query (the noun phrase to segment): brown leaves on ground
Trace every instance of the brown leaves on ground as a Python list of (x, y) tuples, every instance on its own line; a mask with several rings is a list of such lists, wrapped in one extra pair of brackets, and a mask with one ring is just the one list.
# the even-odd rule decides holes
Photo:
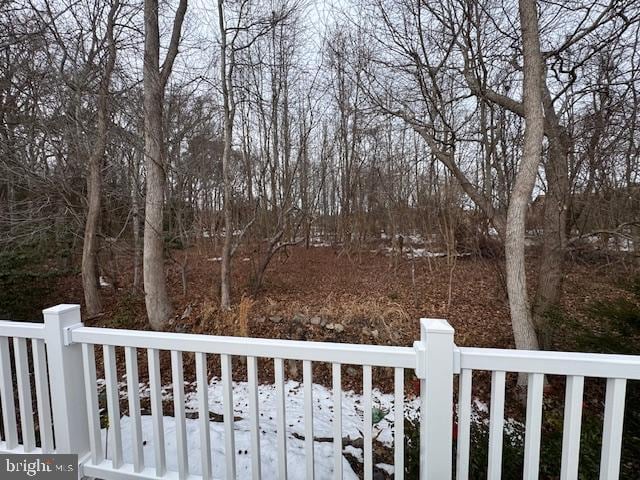
[[(273, 259), (263, 289), (255, 298), (251, 297), (249, 283), (253, 259), (240, 252), (233, 262), (233, 308), (229, 311), (220, 310), (218, 296), (219, 262), (215, 261), (216, 252), (201, 248), (180, 253), (188, 255), (187, 296), (182, 296), (182, 278), (180, 272), (167, 263), (169, 291), (177, 314), (166, 330), (179, 332), (317, 341), (364, 343), (409, 346), (420, 337), (419, 322), (420, 317), (446, 318), (456, 330), (455, 341), (460, 346), (511, 348), (513, 343), (507, 304), (499, 274), (499, 261), (463, 256), (450, 264), (445, 258), (401, 259), (396, 265), (379, 252), (364, 251), (346, 256), (337, 249), (326, 247), (311, 248), (295, 247)], [(117, 260), (122, 267), (118, 279), (119, 289), (102, 288), (104, 315), (89, 321), (90, 325), (148, 330), (142, 291), (132, 291), (132, 258), (123, 256)], [(593, 299), (614, 297), (625, 293), (617, 285), (618, 275), (614, 269), (602, 269), (597, 277), (591, 276), (592, 266), (568, 263), (563, 308), (577, 312)], [(56, 299), (61, 303), (78, 303), (83, 300), (80, 276), (70, 276), (62, 280)], [(357, 389), (361, 380), (357, 372), (346, 372), (345, 383)], [(261, 361), (261, 380), (266, 381), (272, 374), (272, 364)], [(330, 379), (330, 371), (317, 364), (318, 381)], [(290, 362), (289, 377), (297, 377), (300, 371), (295, 362)], [(392, 383), (392, 376), (380, 373), (377, 380), (382, 384)], [(244, 376), (244, 363), (238, 361), (233, 375)], [(535, 287), (535, 270), (529, 272), (531, 292)], [(569, 349), (560, 338), (559, 348)], [(185, 368), (190, 369), (190, 360), (185, 357)], [(218, 369), (216, 361), (212, 360), (212, 369)]]
[[(508, 309), (498, 273), (499, 265), (493, 260), (470, 257), (459, 258), (451, 267), (444, 258), (401, 260), (396, 267), (383, 254), (367, 251), (348, 256), (333, 248), (290, 248), (286, 254), (276, 256), (269, 268), (263, 290), (254, 298), (250, 296), (249, 282), (253, 260), (240, 251), (233, 262), (233, 309), (227, 312), (218, 308), (219, 262), (213, 261), (216, 252), (201, 248), (188, 250), (187, 296), (183, 296), (181, 274), (168, 264), (168, 287), (177, 314), (167, 329), (171, 331), (274, 338), (289, 338), (296, 335), (308, 340), (390, 344), (410, 346), (419, 336), (420, 317), (446, 318), (456, 330), (456, 343), (460, 346), (513, 347)], [(131, 290), (132, 258), (118, 258), (121, 269), (118, 280), (119, 289), (102, 288), (105, 314), (89, 322), (94, 325), (142, 329), (148, 328), (145, 316), (143, 292)], [(573, 311), (591, 300), (625, 294), (616, 285), (616, 276), (613, 270), (602, 270), (597, 277), (590, 276), (591, 267), (568, 263), (563, 305)], [(57, 296), (59, 302), (82, 302), (82, 289), (79, 275), (64, 278)], [(319, 316), (324, 324), (341, 323), (345, 331), (336, 332), (307, 320)], [(536, 285), (533, 270), (530, 274), (531, 291)], [(366, 335), (376, 329), (378, 336)]]

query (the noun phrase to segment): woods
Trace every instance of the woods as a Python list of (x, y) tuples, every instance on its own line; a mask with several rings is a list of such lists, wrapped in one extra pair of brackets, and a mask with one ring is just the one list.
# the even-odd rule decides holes
[[(98, 319), (105, 311), (101, 297), (106, 286), (144, 296), (148, 326), (156, 330), (168, 329), (183, 313), (166, 282), (170, 272), (177, 272), (183, 298), (190, 303), (190, 273), (210, 258), (209, 297), (223, 312), (234, 309), (247, 297), (270, 296), (269, 276), (274, 263), (317, 245), (328, 247), (347, 263), (387, 238), (399, 259), (415, 258), (410, 236), (434, 242), (444, 254), (451, 275), (461, 255), (496, 261), (495, 274), (504, 284), (516, 348), (549, 348), (548, 320), (561, 306), (567, 262), (590, 262), (601, 253), (611, 267), (629, 276), (638, 269), (637, 245), (640, 240), (639, 133), (639, 4), (634, 0), (593, 2), (481, 2), (392, 0), (351, 1), (332, 8), (286, 0), (267, 3), (230, 0), (207, 5), (194, 1), (14, 1), (0, 6), (0, 249), (13, 252), (23, 249), (51, 252), (51, 262), (80, 272), (87, 315)], [(123, 270), (124, 258), (132, 260), (133, 270)]]

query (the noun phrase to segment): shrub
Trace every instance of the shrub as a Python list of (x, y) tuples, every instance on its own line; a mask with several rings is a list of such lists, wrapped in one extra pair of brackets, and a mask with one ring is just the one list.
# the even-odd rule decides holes
[(58, 277), (67, 272), (46, 264), (46, 257), (47, 253), (33, 246), (26, 246), (7, 252), (0, 252), (0, 318), (6, 319), (34, 321), (41, 318), (41, 310), (48, 306), (49, 298), (55, 289)]
[[(576, 346), (578, 350), (611, 354), (639, 354), (638, 336), (640, 335), (640, 277), (635, 277), (621, 285), (633, 295), (632, 299), (622, 298), (594, 302), (584, 309), (590, 321), (584, 324), (571, 315), (557, 311), (548, 319), (553, 329), (562, 332), (563, 342)], [(636, 479), (640, 470), (640, 410), (637, 406), (640, 402), (640, 382), (630, 380), (627, 384), (626, 404), (620, 479)], [(580, 462), (580, 479), (596, 478), (599, 471), (600, 453), (602, 430), (602, 411), (583, 413), (581, 453)], [(542, 460), (548, 474), (559, 471), (559, 452), (561, 448), (562, 420), (562, 410), (560, 405), (556, 410), (551, 410), (544, 415), (549, 417), (545, 422), (553, 427), (546, 430), (546, 435), (543, 439)], [(597, 325), (597, 330), (590, 326)]]
[[(541, 442), (539, 479), (554, 479), (559, 478), (562, 450), (563, 422), (563, 409), (561, 404), (546, 405), (544, 410)], [(603, 424), (601, 415), (585, 410), (582, 421), (578, 479), (584, 480), (595, 480), (599, 478), (600, 459)], [(518, 422), (507, 422), (503, 439), (501, 478), (505, 480), (518, 480), (522, 478), (524, 463), (524, 425)], [(637, 473), (640, 469), (638, 454), (640, 450), (640, 438), (637, 434), (640, 423), (640, 413), (635, 408), (628, 408), (624, 432), (620, 480), (631, 480), (637, 478)], [(488, 418), (484, 418), (471, 424), (470, 441), (469, 478), (476, 480), (487, 479), (489, 436)], [(405, 478), (419, 478), (419, 422), (405, 418)], [(637, 405), (640, 400), (639, 389), (630, 389), (628, 405)], [(455, 463), (456, 453), (455, 434), (454, 436), (453, 457)]]
[(605, 335), (614, 335), (618, 334), (623, 336), (634, 335), (640, 333), (640, 306), (635, 302), (622, 298), (610, 301), (600, 301), (596, 302), (591, 306), (590, 311), (591, 316), (604, 322), (609, 324), (609, 331), (604, 331)]
[(132, 292), (125, 292), (117, 297), (111, 321), (112, 322), (110, 326), (116, 328), (134, 328), (138, 320), (138, 305), (140, 304), (141, 300), (140, 296)]

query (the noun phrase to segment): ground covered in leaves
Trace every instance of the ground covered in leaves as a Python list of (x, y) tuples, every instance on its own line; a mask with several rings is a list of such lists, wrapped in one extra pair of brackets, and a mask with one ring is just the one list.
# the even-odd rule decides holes
[[(277, 255), (270, 264), (264, 285), (256, 295), (251, 295), (251, 276), (257, 259), (251, 248), (238, 252), (233, 261), (233, 309), (229, 312), (219, 310), (219, 256), (212, 244), (173, 251), (167, 265), (169, 291), (176, 313), (167, 330), (181, 332), (319, 341), (411, 346), (419, 337), (419, 321), (421, 317), (446, 318), (456, 330), (456, 345), (505, 348), (513, 348), (513, 343), (502, 269), (503, 260), (470, 255), (454, 257), (411, 254), (409, 245), (402, 256), (394, 256), (387, 245), (377, 244), (349, 251), (339, 246), (292, 247)], [(563, 304), (558, 316), (550, 321), (552, 348), (567, 350), (585, 350), (572, 334), (581, 329), (596, 333), (604, 324), (590, 313), (591, 306), (610, 299), (633, 298), (627, 284), (634, 275), (633, 270), (621, 263), (568, 259)], [(104, 315), (85, 320), (88, 325), (148, 330), (142, 289), (133, 288), (133, 256), (121, 254), (111, 261), (113, 274), (102, 288)], [(80, 274), (67, 274), (60, 277), (48, 303), (83, 303)], [(529, 251), (531, 291), (535, 288), (536, 251)], [(633, 349), (640, 352), (640, 342), (632, 334), (628, 339)], [(289, 374), (298, 379), (301, 373), (293, 366)], [(270, 376), (271, 370), (267, 364), (265, 373)], [(184, 277), (180, 265), (186, 265)]]
[[(235, 256), (233, 267), (233, 310), (225, 313), (218, 308), (219, 258), (205, 247), (172, 253), (181, 262), (187, 259), (185, 294), (180, 269), (168, 261), (168, 284), (176, 315), (168, 327), (169, 331), (309, 340), (400, 345), (410, 346), (419, 336), (419, 317), (446, 318), (456, 330), (456, 344), (463, 346), (510, 348), (513, 342), (500, 260), (464, 256), (453, 259), (446, 257), (392, 258), (383, 250), (368, 249), (349, 253), (339, 247), (294, 247), (275, 257), (268, 270), (265, 283), (257, 295), (251, 295), (250, 281), (254, 258), (242, 251)], [(568, 261), (562, 309), (584, 320), (584, 307), (596, 302), (630, 295), (623, 282), (634, 274), (620, 265), (597, 265)], [(90, 325), (142, 329), (147, 329), (143, 291), (132, 287), (133, 267), (131, 257), (120, 256), (117, 278), (109, 278), (101, 291), (104, 303), (104, 315), (87, 321)], [(68, 274), (59, 278), (54, 295), (55, 303), (83, 303), (80, 274)], [(529, 262), (532, 266), (530, 275), (531, 291), (535, 286), (535, 251)], [(565, 348), (564, 339), (552, 337), (553, 343)]]

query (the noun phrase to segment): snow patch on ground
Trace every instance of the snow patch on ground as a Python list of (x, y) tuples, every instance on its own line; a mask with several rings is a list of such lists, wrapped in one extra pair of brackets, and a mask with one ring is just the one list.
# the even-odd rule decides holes
[[(475, 397), (472, 401), (471, 416), (471, 421), (476, 424), (482, 424), (488, 427), (490, 423), (490, 409), (487, 403)], [(509, 441), (523, 441), (522, 433), (524, 430), (525, 425), (521, 422), (511, 417), (507, 417), (504, 421), (504, 431)]]
[[(403, 247), (403, 256), (408, 259), (427, 258), (438, 258), (450, 256), (461, 257), (471, 256), (471, 253), (453, 253), (449, 254), (445, 252), (434, 251), (427, 248), (423, 248)], [(387, 256), (391, 256), (396, 254), (397, 250), (392, 247), (381, 247)], [(371, 250), (372, 253), (376, 253), (380, 250)]]
[(392, 475), (394, 474), (394, 470), (395, 470), (393, 465), (391, 465), (383, 463), (380, 463), (376, 464), (376, 467), (386, 472), (387, 474)]
[[(303, 386), (300, 382), (289, 380), (285, 382), (286, 418), (288, 438), (304, 437), (304, 397)], [(314, 437), (333, 437), (333, 391), (321, 385), (313, 384)], [(354, 439), (362, 437), (363, 415), (362, 396), (351, 391), (342, 391), (342, 427), (343, 437)], [(393, 394), (386, 394), (375, 388), (372, 394), (373, 407), (385, 415), (373, 427), (373, 435), (379, 442), (388, 447), (393, 446)], [(266, 384), (258, 386), (258, 399), (260, 411), (260, 429), (270, 434), (275, 434), (277, 428), (276, 417), (276, 397), (275, 386)], [(234, 382), (234, 416), (246, 419), (249, 415), (249, 387), (247, 382)], [(218, 378), (212, 378), (209, 388), (209, 411), (223, 415), (222, 383)], [(405, 401), (405, 415), (410, 418), (417, 418), (419, 408), (419, 400), (414, 398)], [(197, 401), (196, 392), (186, 394), (186, 411), (197, 411)], [(242, 425), (243, 420), (236, 423), (236, 429)]]
[(332, 243), (324, 241), (312, 241), (311, 243), (310, 241), (310, 246), (316, 248), (326, 248), (334, 246), (332, 244)]
[[(304, 395), (303, 384), (289, 379), (285, 384), (286, 440), (289, 478), (306, 478)], [(315, 479), (332, 479), (334, 465), (333, 444), (330, 440), (333, 436), (333, 391), (321, 385), (313, 384), (313, 404)], [(258, 385), (259, 424), (262, 474), (264, 479), (277, 479), (278, 467), (276, 400), (275, 385)], [(249, 413), (249, 386), (247, 382), (234, 382), (233, 386), (235, 455), (238, 478), (251, 478), (251, 452)], [(362, 396), (352, 391), (342, 391), (342, 436), (348, 439), (343, 448), (342, 465), (345, 479), (358, 479), (346, 457), (364, 462), (362, 448), (347, 444), (362, 438), (364, 412)], [(198, 476), (202, 470), (196, 382), (185, 382), (185, 408), (190, 417), (185, 419), (189, 472)], [(384, 447), (392, 448), (394, 444), (394, 396), (374, 389), (372, 393), (373, 415), (373, 439)], [(211, 420), (208, 424), (211, 438), (211, 457), (215, 479), (225, 478), (224, 423)], [(176, 472), (178, 467), (176, 421), (174, 417), (163, 416), (167, 468)], [(154, 445), (152, 419), (151, 415), (141, 415), (144, 460), (147, 467), (154, 467)], [(223, 413), (223, 387), (220, 379), (213, 377), (208, 386), (208, 410), (220, 419)], [(134, 423), (130, 417), (124, 415), (119, 422), (122, 432), (123, 458), (125, 463), (133, 463), (133, 433)], [(489, 405), (474, 396), (472, 400), (471, 422), (489, 426)], [(506, 418), (504, 428), (509, 440), (522, 441), (523, 424), (511, 418)], [(404, 416), (413, 421), (419, 419), (419, 397), (405, 398)], [(109, 431), (102, 429), (103, 445), (108, 439), (107, 458), (111, 458), (113, 427), (109, 427)], [(173, 400), (173, 385), (169, 383), (162, 387), (161, 394), (164, 402)], [(149, 385), (141, 383), (138, 394), (142, 398), (148, 398), (150, 394)], [(393, 475), (393, 465), (378, 463), (377, 468)], [(127, 395), (126, 382), (120, 382), (118, 386), (123, 400)], [(99, 391), (105, 388), (105, 380), (98, 379)]]
[[(409, 259), (414, 258), (432, 258), (445, 257), (449, 255), (445, 252), (434, 252), (429, 250), (425, 248), (414, 248), (404, 255)], [(461, 257), (470, 256), (470, 253), (454, 253), (450, 255), (452, 256)]]
[(363, 451), (361, 448), (357, 448), (351, 445), (347, 445), (343, 450), (343, 453), (345, 453), (353, 457), (359, 461), (360, 463), (364, 463)]
[[(237, 478), (251, 478), (251, 449), (248, 422), (244, 420), (235, 422), (235, 453)], [(211, 442), (211, 457), (214, 479), (225, 479), (224, 424), (218, 422), (209, 422)], [(191, 474), (198, 475), (202, 473), (200, 438), (200, 429), (198, 420), (186, 419), (188, 467)], [(275, 433), (261, 431), (261, 459), (262, 479), (277, 479), (277, 453)], [(306, 478), (305, 466), (304, 441), (287, 436), (287, 462), (289, 478)], [(333, 479), (333, 458), (332, 443), (315, 442), (315, 472), (318, 479)], [(177, 471), (178, 467), (176, 423), (174, 417), (163, 417), (167, 470)], [(143, 445), (143, 453), (146, 467), (154, 467), (154, 449), (152, 417), (144, 414), (141, 418)], [(133, 452), (132, 435), (134, 424), (131, 418), (126, 416), (121, 419), (123, 458), (125, 463), (133, 463)], [(358, 479), (347, 461), (343, 456), (343, 479)], [(111, 458), (110, 445), (107, 451), (107, 458)], [(103, 440), (107, 431), (103, 430)], [(110, 430), (109, 435), (114, 435)]]
[[(290, 478), (305, 478), (304, 426), (304, 397), (303, 384), (290, 380), (285, 382), (288, 468)], [(259, 385), (258, 390), (258, 400), (260, 412), (259, 425), (261, 444), (261, 460), (263, 479), (277, 479), (277, 443), (276, 394), (274, 385)], [(234, 421), (235, 441), (235, 453), (238, 478), (250, 478), (251, 456), (249, 410), (249, 387), (247, 382), (233, 382), (234, 417), (241, 419)], [(313, 384), (313, 411), (314, 435), (316, 439), (333, 436), (333, 391), (321, 385)], [(394, 397), (375, 388), (372, 394), (373, 408), (380, 413), (381, 419), (373, 425), (373, 438), (386, 447), (393, 447)], [(362, 437), (363, 417), (363, 407), (362, 396), (351, 391), (342, 391), (342, 436), (354, 440)], [(209, 421), (214, 478), (224, 478), (224, 423)], [(333, 479), (333, 442), (315, 440), (314, 444), (316, 479)], [(189, 469), (192, 474), (201, 474), (200, 430), (198, 420), (186, 418)], [(164, 424), (167, 466), (171, 470), (177, 470), (176, 423), (174, 417), (164, 416)], [(143, 449), (146, 466), (154, 466), (154, 458), (152, 417), (144, 414), (141, 418), (144, 445)], [(219, 415), (223, 413), (222, 381), (214, 377), (210, 382), (208, 390), (209, 411)], [(124, 462), (133, 462), (132, 433), (133, 423), (130, 417), (121, 417)], [(419, 398), (409, 398), (404, 401), (405, 416), (415, 420), (419, 414)], [(187, 388), (185, 405), (187, 412), (197, 412), (197, 394), (194, 389)], [(363, 461), (362, 450), (345, 444), (344, 453)], [(357, 476), (343, 455), (344, 479), (357, 479)], [(162, 388), (163, 400), (172, 400), (172, 387), (169, 383)], [(141, 397), (149, 397), (149, 386), (142, 385), (139, 393)], [(121, 394), (126, 395), (126, 386), (121, 383)], [(106, 428), (103, 432), (103, 440), (107, 435)], [(196, 385), (186, 382), (187, 387)], [(107, 457), (111, 457), (108, 446)], [(113, 435), (111, 426), (109, 436)]]

